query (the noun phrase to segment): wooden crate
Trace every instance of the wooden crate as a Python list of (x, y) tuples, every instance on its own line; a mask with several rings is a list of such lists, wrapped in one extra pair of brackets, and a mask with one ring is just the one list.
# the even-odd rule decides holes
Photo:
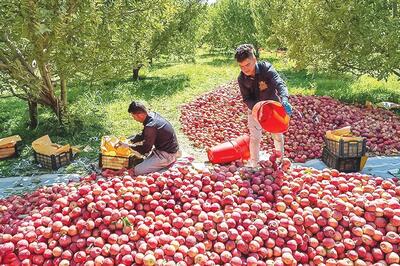
[(136, 165), (143, 161), (143, 159), (140, 159), (133, 155), (128, 157), (103, 155), (100, 152), (99, 157), (99, 167), (103, 169), (108, 169), (119, 170), (123, 168), (127, 169), (132, 168)]
[(17, 143), (13, 145), (9, 145), (2, 147), (0, 147), (0, 160), (8, 159), (10, 158), (14, 158), (18, 156), (19, 154), (19, 144)]

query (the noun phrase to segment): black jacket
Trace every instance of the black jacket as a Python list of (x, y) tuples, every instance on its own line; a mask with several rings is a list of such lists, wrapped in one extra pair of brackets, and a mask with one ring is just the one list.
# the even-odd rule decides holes
[(145, 154), (151, 151), (153, 147), (158, 150), (164, 151), (170, 153), (176, 153), (179, 149), (177, 140), (176, 135), (172, 126), (167, 120), (155, 112), (149, 112), (148, 115), (143, 123), (144, 127), (142, 133), (128, 138), (132, 143), (143, 141), (143, 144), (132, 148), (133, 149), (141, 154)]
[[(238, 78), (238, 82), (243, 100), (250, 110), (251, 110), (257, 102), (267, 100), (272, 100), (280, 102), (285, 98), (287, 99), (289, 97), (288, 90), (285, 83), (276, 71), (272, 65), (268, 62), (258, 62), (256, 65), (256, 72), (255, 77), (246, 76), (242, 71)], [(266, 84), (267, 88), (263, 90), (260, 89), (260, 82), (262, 87), (264, 86), (262, 82)]]

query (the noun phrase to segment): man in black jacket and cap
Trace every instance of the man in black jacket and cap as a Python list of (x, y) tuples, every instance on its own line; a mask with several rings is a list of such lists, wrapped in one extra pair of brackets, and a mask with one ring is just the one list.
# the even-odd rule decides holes
[[(252, 117), (251, 113), (254, 106), (258, 101), (273, 100), (282, 103), (288, 115), (292, 115), (292, 109), (288, 100), (289, 96), (287, 86), (274, 68), (270, 62), (257, 62), (257, 59), (254, 54), (254, 47), (250, 44), (242, 44), (236, 49), (235, 58), (238, 63), (241, 70), (238, 78), (238, 82), (243, 100), (248, 108), (248, 127), (250, 134), (250, 167), (256, 167), (259, 160), (259, 153), (262, 136), (262, 128), (258, 121)], [(270, 134), (274, 141), (275, 150), (280, 151), (283, 157), (284, 147), (284, 137), (282, 133), (278, 133), (276, 134)]]

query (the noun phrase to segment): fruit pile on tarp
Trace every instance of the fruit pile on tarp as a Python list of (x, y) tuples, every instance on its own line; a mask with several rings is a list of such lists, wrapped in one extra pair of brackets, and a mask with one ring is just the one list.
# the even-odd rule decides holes
[[(297, 162), (303, 162), (308, 159), (320, 158), (322, 153), (323, 139), (326, 131), (352, 125), (352, 130), (355, 135), (365, 137), (370, 154), (381, 155), (391, 155), (400, 154), (400, 117), (391, 111), (380, 109), (372, 109), (362, 106), (345, 104), (326, 96), (311, 96), (291, 95), (290, 101), (294, 109), (289, 129), (285, 134), (285, 155)], [(234, 139), (247, 133), (247, 107), (242, 100), (237, 83), (230, 83), (202, 96), (192, 102), (182, 106), (180, 121), (182, 125), (182, 129), (196, 147), (209, 148), (228, 140)], [(273, 140), (264, 133), (262, 146), (262, 150), (270, 151), (273, 147)]]
[(320, 171), (308, 168), (291, 169), (289, 159), (283, 159), (279, 166), (274, 153), (267, 161), (261, 161), (262, 169), (253, 173), (239, 162), (226, 166), (195, 168), (190, 163), (178, 165), (162, 173), (155, 173), (144, 176), (131, 176), (129, 172), (106, 170), (101, 177), (94, 174), (84, 177), (80, 181), (44, 187), (22, 197), (13, 196), (0, 200), (0, 264), (13, 265), (160, 265), (214, 265), (218, 264), (243, 265), (303, 265), (312, 263), (330, 265), (366, 265), (374, 263), (378, 265), (399, 265), (400, 241), (400, 183), (398, 179), (384, 180), (357, 173), (345, 174), (332, 170)]

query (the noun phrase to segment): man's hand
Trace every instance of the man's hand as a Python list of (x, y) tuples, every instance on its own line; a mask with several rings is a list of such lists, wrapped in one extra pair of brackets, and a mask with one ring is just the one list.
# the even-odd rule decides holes
[(134, 155), (138, 158), (145, 158), (145, 156), (134, 150), (131, 150)]
[(137, 146), (137, 143), (131, 144), (124, 142), (120, 141), (116, 144), (115, 148), (121, 147), (124, 148), (130, 148), (133, 155), (134, 155), (138, 158), (144, 158), (144, 155), (143, 155), (136, 151), (132, 149), (135, 146)]
[(126, 148), (130, 148), (131, 146), (131, 145), (125, 142), (119, 141), (115, 146), (115, 148), (119, 147)]
[(290, 116), (292, 115), (292, 107), (288, 101), (289, 100), (285, 99), (282, 102), (282, 104), (287, 114)]
[(140, 142), (133, 142), (135, 143), (129, 142), (131, 147), (133, 147), (138, 146), (143, 144), (143, 141), (138, 141)]

